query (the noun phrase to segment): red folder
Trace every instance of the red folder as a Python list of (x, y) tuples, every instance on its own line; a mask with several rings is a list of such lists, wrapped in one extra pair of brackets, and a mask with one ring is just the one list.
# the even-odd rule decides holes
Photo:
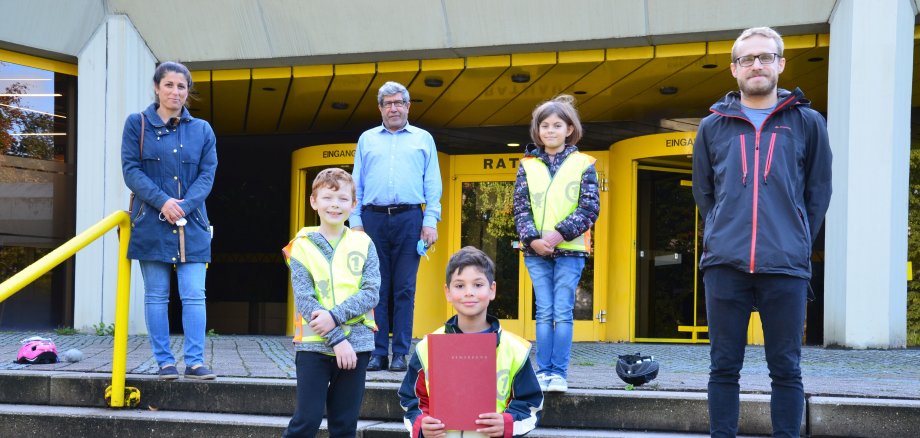
[(476, 333), (474, 334), (440, 334), (428, 335), (428, 370), (430, 415), (443, 423), (448, 430), (475, 430), (484, 426), (475, 423), (481, 413), (496, 412), (496, 333)]

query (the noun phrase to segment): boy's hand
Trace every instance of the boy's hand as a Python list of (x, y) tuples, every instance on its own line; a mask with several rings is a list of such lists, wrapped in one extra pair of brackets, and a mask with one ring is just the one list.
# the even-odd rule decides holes
[(536, 239), (531, 242), (530, 246), (538, 255), (543, 256), (549, 256), (553, 254), (554, 250), (553, 246), (549, 245), (549, 243), (542, 239)]
[(324, 336), (335, 327), (335, 322), (328, 310), (317, 310), (311, 313), (311, 319), (308, 324), (311, 330), (321, 336)]
[(334, 346), (333, 350), (335, 354), (338, 368), (345, 370), (355, 369), (357, 364), (357, 358), (352, 346), (348, 340), (344, 340)]
[(444, 425), (441, 421), (430, 416), (426, 416), (422, 418), (421, 429), (423, 437), (428, 438), (440, 438), (446, 436), (446, 430)]
[(491, 437), (504, 437), (504, 424), (505, 426), (504, 418), (502, 413), (485, 413), (479, 415), (479, 419), (476, 420), (476, 424), (488, 426), (486, 427), (477, 429), (477, 432), (485, 434)]

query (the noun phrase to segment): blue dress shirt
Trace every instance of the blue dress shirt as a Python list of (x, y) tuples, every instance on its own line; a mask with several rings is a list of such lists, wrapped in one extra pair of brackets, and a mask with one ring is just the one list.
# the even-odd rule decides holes
[(435, 228), (441, 216), (441, 206), (442, 184), (436, 147), (432, 136), (426, 130), (408, 124), (396, 132), (391, 132), (383, 125), (365, 131), (359, 138), (355, 154), (353, 171), (352, 175), (355, 181), (357, 206), (350, 217), (349, 222), (351, 227), (364, 226), (361, 217), (362, 207), (366, 205), (425, 204), (423, 226)]

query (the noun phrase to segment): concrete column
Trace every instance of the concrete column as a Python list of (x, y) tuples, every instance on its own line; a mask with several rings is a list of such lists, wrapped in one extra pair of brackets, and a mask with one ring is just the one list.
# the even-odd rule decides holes
[[(129, 19), (122, 15), (110, 15), (105, 19), (78, 55), (78, 86), (77, 193), (76, 231), (81, 232), (116, 210), (126, 210), (130, 192), (125, 186), (121, 171), (121, 138), (125, 119), (129, 113), (140, 111), (150, 103), (153, 97), (152, 76), (156, 61), (151, 52)], [(114, 321), (118, 248), (117, 235), (113, 231), (76, 254), (74, 328), (86, 330), (101, 322), (107, 325)], [(141, 274), (135, 261), (132, 271), (129, 333), (146, 333), (143, 309), (143, 292)]]
[(825, 321), (824, 344), (857, 348), (903, 348), (906, 344), (906, 274), (908, 183), (910, 135), (910, 103), (913, 63), (913, 29), (916, 10), (912, 0), (887, 0), (875, 2), (839, 0), (831, 16), (828, 104), (828, 126), (834, 157), (834, 192), (826, 221)]

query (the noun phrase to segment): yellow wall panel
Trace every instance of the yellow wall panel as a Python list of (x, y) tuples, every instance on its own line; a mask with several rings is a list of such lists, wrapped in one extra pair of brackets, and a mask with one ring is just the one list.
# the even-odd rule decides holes
[(192, 89), (193, 94), (189, 97), (187, 101), (190, 112), (193, 117), (200, 118), (209, 121), (209, 123), (213, 121), (212, 106), (211, 102), (212, 96), (211, 70), (203, 71), (191, 71), (193, 84)]
[[(448, 127), (478, 126), (492, 115), (502, 111), (503, 107), (525, 90), (529, 88), (547, 72), (556, 66), (557, 57), (555, 52), (545, 52), (543, 53), (528, 53), (511, 55), (511, 66), (476, 98), (467, 105), (464, 109), (448, 122)], [(525, 75), (530, 79), (522, 83), (514, 82), (521, 75)], [(506, 118), (514, 118), (510, 116)]]
[[(325, 98), (313, 123), (311, 130), (318, 132), (327, 132), (341, 129), (354, 111), (368, 87), (376, 72), (376, 65), (372, 63), (365, 63), (361, 64), (334, 65), (334, 75), (329, 87)], [(337, 109), (336, 106), (344, 106), (344, 109)]]
[(271, 68), (253, 69), (250, 90), (250, 102), (247, 116), (246, 133), (266, 134), (274, 133), (277, 128), (292, 75), (292, 70), (289, 66), (279, 68)]
[[(413, 101), (410, 110), (410, 123), (417, 116), (425, 113), (438, 99), (464, 69), (465, 63), (463, 58), (421, 60), (421, 71), (407, 88)], [(441, 81), (441, 86), (429, 86), (424, 83), (428, 79)]]
[(214, 112), (212, 125), (216, 131), (226, 134), (242, 133), (244, 129), (245, 117), (248, 105), (248, 97), (251, 74), (250, 69), (241, 69), (237, 70), (212, 70), (212, 100), (214, 108), (221, 109)]
[(469, 57), (466, 61), (466, 67), (463, 71), (444, 92), (434, 105), (429, 108), (418, 120), (418, 124), (423, 125), (443, 126), (481, 94), (485, 88), (491, 84), (504, 72), (510, 67), (511, 57), (507, 55), (493, 56)]
[(511, 125), (519, 123), (524, 124), (529, 122), (529, 118), (536, 105), (561, 93), (604, 61), (605, 57), (605, 50), (588, 50), (573, 52), (559, 52), (557, 65), (549, 71), (497, 112), (485, 121), (485, 125)]
[(278, 131), (283, 133), (300, 132), (308, 131), (319, 108), (333, 75), (333, 65), (317, 65), (315, 66), (295, 66), (292, 70), (293, 77), (278, 127)]

